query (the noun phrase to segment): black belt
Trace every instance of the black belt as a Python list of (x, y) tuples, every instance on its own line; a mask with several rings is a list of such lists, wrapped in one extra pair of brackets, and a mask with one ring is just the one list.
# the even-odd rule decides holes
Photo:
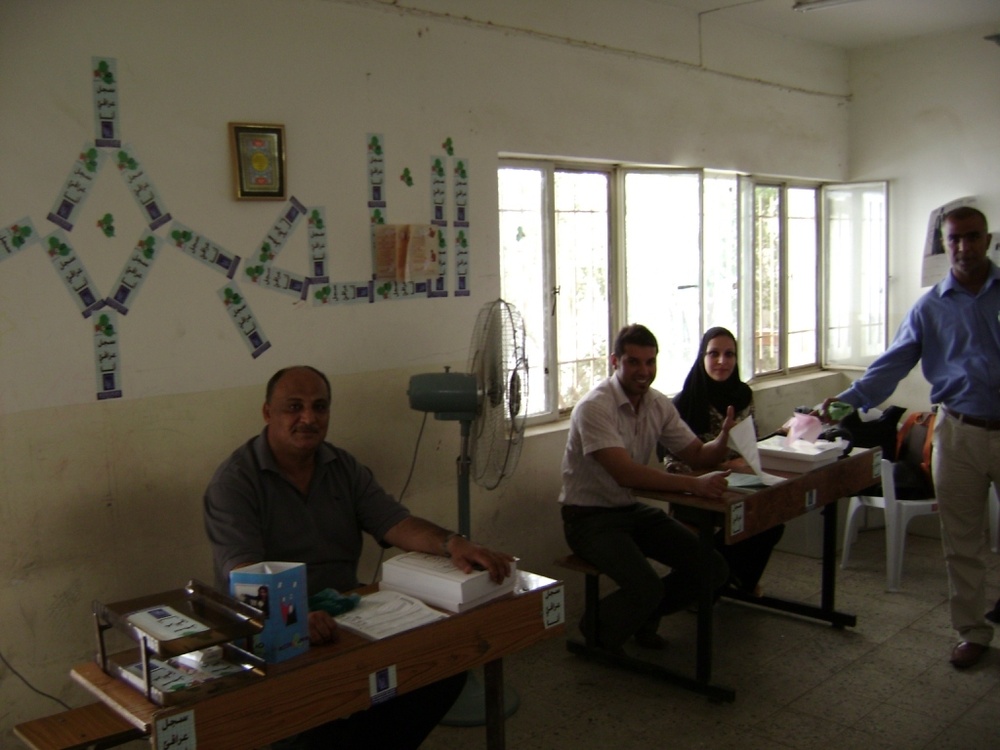
[(957, 412), (952, 409), (942, 405), (941, 409), (950, 416), (962, 423), (972, 426), (994, 431), (1000, 430), (1000, 420), (985, 419), (981, 419), (964, 415)]

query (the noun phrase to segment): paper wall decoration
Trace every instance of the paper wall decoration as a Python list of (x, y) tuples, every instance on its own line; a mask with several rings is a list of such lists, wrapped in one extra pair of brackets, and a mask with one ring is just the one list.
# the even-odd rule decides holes
[(7, 227), (0, 228), (0, 262), (39, 241), (37, 231), (29, 218), (25, 217)]
[(120, 374), (121, 368), (118, 341), (117, 314), (112, 310), (103, 310), (94, 317), (94, 340), (95, 362), (97, 381), (97, 400), (102, 400), (122, 397)]
[(368, 194), (368, 208), (385, 207), (384, 186), (385, 168), (382, 136), (378, 134), (368, 134), (367, 139)]
[(103, 307), (105, 303), (96, 292), (95, 287), (84, 266), (71, 245), (67, 236), (62, 230), (56, 230), (43, 240), (51, 262), (85, 318), (89, 317), (93, 312)]
[(230, 253), (204, 236), (175, 220), (171, 225), (169, 235), (171, 244), (199, 261), (231, 279), (235, 274), (240, 262), (240, 257)]
[(129, 307), (142, 284), (150, 272), (159, 250), (165, 241), (148, 230), (143, 233), (125, 264), (117, 280), (112, 288), (112, 295), (106, 299), (106, 303), (123, 315), (128, 313)]
[(75, 217), (89, 195), (106, 157), (104, 153), (96, 148), (85, 144), (71, 168), (62, 188), (47, 216), (48, 220), (67, 231), (72, 231), (75, 221)]
[(121, 143), (118, 115), (118, 97), (117, 64), (115, 58), (96, 57), (92, 59), (93, 75), (93, 106), (95, 130), (95, 145), (99, 147), (118, 147)]
[(231, 320), (251, 352), (252, 357), (257, 358), (272, 346), (260, 328), (253, 313), (235, 282), (223, 287), (219, 291), (219, 295)]
[(115, 153), (115, 163), (128, 189), (148, 220), (149, 228), (154, 231), (172, 219), (150, 178), (140, 163), (131, 147), (124, 146)]

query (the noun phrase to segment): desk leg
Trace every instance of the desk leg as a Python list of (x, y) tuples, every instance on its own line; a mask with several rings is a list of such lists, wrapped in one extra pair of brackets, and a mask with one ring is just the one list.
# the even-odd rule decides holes
[(820, 511), (823, 517), (820, 607), (813, 605), (766, 596), (756, 597), (738, 591), (724, 590), (722, 596), (756, 606), (790, 613), (830, 623), (837, 629), (856, 626), (856, 615), (835, 611), (835, 604), (837, 505), (835, 501), (824, 506)]
[(484, 665), (486, 723), (487, 735), (487, 750), (505, 750), (505, 713), (502, 659), (496, 659)]
[(700, 683), (707, 685), (711, 680), (713, 649), (713, 625), (714, 593), (708, 573), (711, 556), (714, 550), (714, 524), (711, 518), (704, 517), (699, 525), (699, 555), (702, 574), (699, 589), (697, 620), (696, 679)]
[(837, 514), (838, 501), (834, 500), (822, 509), (823, 519), (823, 549), (821, 595), (821, 610), (826, 619), (836, 628), (840, 629), (846, 626), (852, 627), (856, 625), (856, 616), (835, 612), (835, 601), (836, 560), (837, 554), (836, 546)]

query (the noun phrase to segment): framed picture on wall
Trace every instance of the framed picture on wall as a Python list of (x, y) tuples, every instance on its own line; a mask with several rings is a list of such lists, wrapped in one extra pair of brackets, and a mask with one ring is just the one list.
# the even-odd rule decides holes
[(284, 200), (286, 195), (285, 133), (283, 125), (238, 123), (230, 122), (229, 126), (236, 194), (237, 200)]

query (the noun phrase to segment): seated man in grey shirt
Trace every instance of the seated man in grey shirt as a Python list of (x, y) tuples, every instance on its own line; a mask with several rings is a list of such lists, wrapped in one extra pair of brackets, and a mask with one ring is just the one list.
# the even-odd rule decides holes
[[(331, 394), (326, 375), (309, 366), (283, 368), (268, 381), (263, 413), (266, 425), (261, 433), (236, 450), (216, 471), (204, 495), (204, 521), (213, 552), (216, 586), (227, 593), (229, 574), (233, 569), (268, 560), (306, 563), (309, 595), (330, 587), (342, 592), (358, 587), (357, 569), (365, 531), (382, 545), (450, 557), (455, 566), (469, 573), (475, 565), (486, 569), (497, 583), (509, 574), (511, 556), (476, 544), (457, 534), (415, 516), (382, 489), (369, 470), (347, 452), (326, 442)], [(299, 736), (293, 748), (363, 747), (417, 748), (450, 707), (466, 681), (464, 673), (401, 696)], [(336, 641), (336, 621), (325, 611), (309, 612), (310, 643), (314, 646)]]

